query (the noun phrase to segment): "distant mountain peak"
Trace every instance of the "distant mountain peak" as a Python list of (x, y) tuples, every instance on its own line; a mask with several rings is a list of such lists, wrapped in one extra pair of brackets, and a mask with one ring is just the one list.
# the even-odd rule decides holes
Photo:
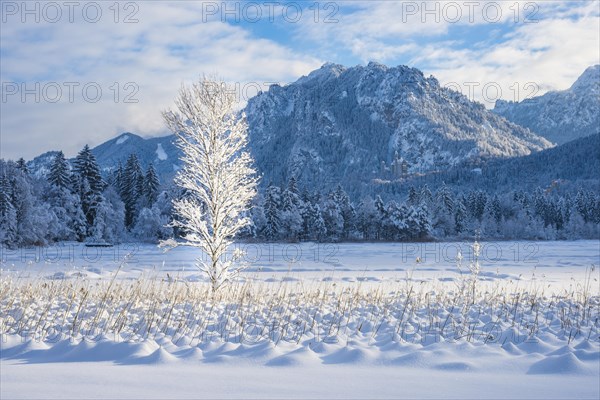
[(597, 91), (600, 86), (600, 64), (588, 67), (583, 73), (573, 84), (570, 89), (571, 91), (588, 90), (592, 89)]
[(387, 65), (380, 63), (376, 61), (371, 61), (367, 64), (367, 68), (375, 68), (379, 69), (386, 70), (389, 68)]
[(550, 91), (543, 95), (518, 102), (497, 101), (493, 111), (511, 121), (525, 127), (555, 143), (560, 144), (579, 138), (600, 133), (600, 65), (595, 65), (587, 68), (569, 89), (561, 91)]
[(301, 77), (296, 83), (303, 83), (313, 81), (321, 81), (326, 80), (332, 78), (336, 78), (347, 69), (343, 65), (327, 62), (318, 69), (312, 71), (306, 76)]

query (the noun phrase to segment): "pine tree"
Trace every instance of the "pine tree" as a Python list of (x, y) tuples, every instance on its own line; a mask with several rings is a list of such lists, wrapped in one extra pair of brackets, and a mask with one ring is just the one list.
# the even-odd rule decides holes
[(377, 213), (378, 227), (376, 235), (378, 239), (387, 240), (386, 229), (387, 221), (388, 217), (386, 208), (381, 196), (377, 195), (374, 204)]
[(564, 228), (565, 222), (564, 215), (563, 211), (565, 207), (564, 202), (565, 202), (564, 198), (560, 198), (558, 201), (554, 202), (553, 207), (553, 211), (554, 217), (553, 217), (556, 230), (561, 230)]
[(388, 202), (386, 209), (385, 230), (386, 232), (385, 239), (390, 240), (403, 240), (411, 236), (410, 231), (415, 227), (411, 227), (408, 218), (410, 213), (404, 205), (400, 205), (393, 201)]
[(492, 237), (496, 237), (500, 232), (500, 224), (502, 217), (502, 212), (500, 202), (498, 197), (495, 195), (487, 202), (483, 220), (483, 225), (484, 231), (488, 236)]
[(120, 196), (121, 200), (123, 200), (125, 196), (125, 178), (123, 166), (121, 162), (119, 160), (117, 168), (114, 175), (114, 186), (117, 192)]
[(295, 180), (292, 178), (289, 185), (283, 192), (281, 198), (280, 220), (281, 222), (281, 233), (290, 240), (297, 240), (301, 235), (303, 228), (303, 219), (301, 213), (301, 201), (295, 184)]
[(571, 218), (571, 216), (573, 204), (570, 194), (567, 193), (564, 198), (561, 204), (562, 208), (563, 220), (565, 224), (568, 224)]
[(466, 226), (467, 212), (464, 203), (463, 199), (458, 199), (455, 203), (454, 221), (455, 231), (458, 235), (465, 231)]
[(94, 225), (96, 206), (98, 202), (98, 198), (99, 194), (94, 193), (86, 177), (84, 177), (79, 180), (80, 187), (79, 188), (79, 195), (81, 200), (81, 204), (82, 210), (85, 216), (88, 229), (87, 233), (89, 233), (89, 229)]
[(95, 157), (87, 144), (83, 148), (78, 154), (74, 162), (74, 173), (78, 178), (80, 180), (86, 179), (89, 185), (91, 192), (96, 195), (102, 193), (105, 186), (100, 173), (100, 170)]
[(147, 203), (150, 207), (155, 202), (158, 196), (160, 186), (160, 182), (156, 173), (156, 171), (152, 163), (148, 167), (146, 172), (144, 181), (145, 187), (144, 193), (146, 198)]
[(454, 207), (454, 201), (452, 197), (452, 193), (444, 182), (441, 187), (437, 190), (436, 195), (436, 202), (438, 207), (443, 207), (449, 214), (453, 213)]
[(592, 219), (591, 219), (594, 224), (600, 224), (600, 195), (597, 195), (592, 198), (592, 216), (591, 214)]
[(376, 239), (380, 228), (380, 221), (378, 217), (378, 212), (372, 199), (373, 198), (364, 198), (359, 204), (357, 208), (357, 228), (362, 235), (362, 239), (367, 240)]
[(421, 201), (421, 196), (414, 186), (410, 186), (408, 194), (407, 201), (406, 201), (408, 206), (417, 206)]
[(323, 208), (322, 212), (323, 218), (329, 239), (336, 241), (341, 239), (343, 237), (344, 221), (340, 207), (335, 196), (335, 192), (330, 192), (323, 204)]
[(280, 215), (280, 205), (281, 199), (280, 192), (280, 188), (271, 184), (267, 189), (263, 206), (265, 221), (265, 225), (263, 235), (267, 240), (275, 240), (279, 238), (281, 226)]
[(16, 163), (16, 167), (25, 174), (27, 175), (29, 174), (29, 170), (27, 166), (26, 161), (22, 157), (18, 159)]
[(71, 200), (65, 203), (65, 209), (69, 217), (68, 227), (73, 233), (74, 239), (80, 242), (84, 240), (87, 232), (87, 223), (85, 215), (83, 210), (80, 197), (76, 194), (72, 194), (70, 199)]
[(416, 207), (410, 207), (408, 211), (408, 217), (406, 218), (407, 222), (406, 222), (408, 233), (408, 238), (412, 239), (421, 240), (429, 237), (432, 229), (428, 212), (427, 207), (423, 202), (422, 204)]
[(289, 182), (287, 188), (282, 192), (281, 197), (281, 210), (287, 212), (295, 212), (299, 211), (301, 200), (296, 186), (295, 179), (292, 177)]
[(311, 239), (321, 241), (327, 236), (327, 232), (324, 220), (319, 205), (317, 204), (308, 203), (307, 219), (308, 231), (308, 238)]
[(454, 229), (454, 200), (448, 187), (443, 183), (436, 192), (435, 203), (433, 209), (433, 219), (432, 223), (435, 230), (435, 234), (444, 237), (450, 235)]
[(468, 211), (472, 218), (481, 222), (485, 211), (485, 207), (487, 203), (487, 196), (485, 192), (480, 190), (469, 192), (466, 206)]
[(490, 213), (492, 217), (497, 224), (500, 224), (502, 216), (502, 212), (500, 203), (499, 199), (497, 195), (495, 195), (489, 205)]
[(48, 207), (42, 204), (38, 204), (36, 197), (34, 195), (31, 177), (25, 173), (13, 163), (9, 163), (5, 174), (8, 178), (10, 187), (7, 192), (10, 193), (10, 201), (14, 207), (16, 215), (17, 239), (17, 245), (21, 246), (40, 245), (45, 245), (48, 231), (49, 220)]
[(78, 194), (81, 202), (81, 207), (87, 224), (86, 235), (90, 234), (95, 222), (97, 208), (99, 203), (102, 202), (102, 193), (105, 187), (105, 184), (100, 174), (100, 170), (95, 157), (87, 144), (83, 148), (78, 154), (74, 161), (73, 170), (71, 177), (71, 184), (74, 192)]
[(420, 194), (420, 200), (419, 205), (424, 205), (429, 207), (433, 202), (433, 196), (427, 184), (425, 184), (422, 188)]
[(71, 182), (71, 178), (69, 169), (69, 165), (62, 151), (59, 151), (56, 155), (51, 166), (49, 175), (48, 176), (48, 181), (57, 187), (62, 188), (68, 188)]
[(11, 193), (12, 191), (10, 183), (4, 171), (0, 177), (0, 243), (9, 247), (12, 247), (16, 245), (18, 241), (17, 220), (16, 210), (12, 202)]
[(350, 238), (356, 228), (356, 212), (354, 206), (351, 202), (349, 197), (340, 184), (338, 184), (335, 190), (334, 194), (334, 198), (338, 205), (340, 209), (343, 220), (343, 238), (346, 239)]
[(297, 181), (295, 177), (293, 175), (289, 180), (287, 190), (291, 193), (298, 197), (300, 196), (299, 191), (297, 185)]
[(591, 222), (595, 220), (596, 200), (594, 193), (591, 191), (587, 192), (581, 189), (577, 193), (575, 200), (575, 207), (577, 211), (582, 217), (586, 223)]
[(128, 228), (133, 226), (139, 209), (139, 201), (144, 192), (143, 188), (144, 184), (144, 179), (142, 170), (138, 159), (135, 154), (131, 154), (128, 158), (123, 173), (121, 193), (121, 197), (125, 207), (125, 224)]
[(109, 187), (102, 196), (98, 195), (94, 204), (95, 212), (95, 219), (93, 225), (90, 227), (88, 237), (95, 242), (99, 242), (118, 243), (123, 236), (125, 231), (124, 222), (124, 206), (114, 188)]

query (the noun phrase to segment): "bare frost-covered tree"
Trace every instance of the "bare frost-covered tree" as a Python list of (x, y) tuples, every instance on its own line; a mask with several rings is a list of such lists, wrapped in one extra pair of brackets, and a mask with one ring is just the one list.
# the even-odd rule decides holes
[(172, 225), (185, 231), (182, 241), (169, 240), (162, 242), (161, 246), (171, 247), (180, 246), (191, 246), (201, 249), (208, 257), (208, 261), (198, 256), (196, 265), (207, 274), (214, 292), (237, 275), (243, 267), (237, 263), (242, 253), (236, 251), (228, 258), (227, 253), (233, 243), (234, 235), (251, 222), (247, 212), (256, 193), (257, 179), (250, 154), (245, 150), (247, 143), (247, 123), (244, 115), (235, 111), (236, 99), (235, 91), (224, 82), (203, 77), (199, 82), (189, 86), (183, 85), (175, 102), (176, 110), (165, 111), (162, 116), (170, 129), (176, 134), (178, 147), (182, 150), (183, 167), (177, 173), (175, 181), (186, 193), (184, 198), (173, 201), (175, 214), (179, 217)]

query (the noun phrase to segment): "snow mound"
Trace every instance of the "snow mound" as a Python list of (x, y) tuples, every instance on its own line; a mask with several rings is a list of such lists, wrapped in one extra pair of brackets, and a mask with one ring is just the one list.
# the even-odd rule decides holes
[(159, 364), (168, 364), (176, 362), (177, 358), (171, 354), (162, 347), (160, 347), (150, 354), (144, 356), (131, 358), (124, 361), (123, 364), (150, 364), (154, 365)]
[(265, 364), (268, 366), (294, 366), (313, 365), (322, 363), (317, 355), (307, 347), (303, 347), (274, 358), (270, 360)]
[(581, 362), (574, 354), (568, 353), (563, 355), (549, 356), (531, 365), (527, 373), (530, 374), (589, 374), (590, 372), (583, 362)]
[(358, 347), (353, 348), (348, 346), (322, 358), (325, 364), (331, 364), (350, 363), (354, 364), (359, 363), (359, 364), (371, 362), (376, 358), (376, 356), (373, 351), (364, 348)]
[(194, 348), (185, 349), (180, 351), (174, 354), (180, 359), (183, 360), (195, 361), (199, 361), (203, 359), (204, 357), (203, 353), (198, 347), (194, 347)]

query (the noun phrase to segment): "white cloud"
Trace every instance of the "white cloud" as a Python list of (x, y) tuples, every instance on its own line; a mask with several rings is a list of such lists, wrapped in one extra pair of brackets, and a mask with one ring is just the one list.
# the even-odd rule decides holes
[[(540, 95), (550, 90), (563, 90), (568, 88), (588, 66), (600, 63), (600, 40), (599, 35), (600, 21), (597, 16), (586, 16), (576, 19), (547, 19), (535, 24), (521, 26), (507, 36), (503, 42), (481, 49), (458, 49), (446, 48), (433, 44), (424, 48), (414, 60), (415, 63), (433, 65), (426, 70), (437, 77), (443, 85), (455, 81), (463, 87), (463, 93), (468, 94), (468, 82), (476, 82), (480, 85), (473, 93), (476, 100), (484, 102), (488, 106), (493, 106), (496, 95), (490, 86), (496, 83), (500, 86), (503, 100), (521, 100), (532, 95)], [(486, 83), (490, 90), (487, 102), (482, 89)]]
[[(181, 83), (196, 80), (201, 73), (217, 74), (225, 80), (241, 82), (240, 87), (249, 82), (288, 82), (320, 66), (322, 62), (314, 57), (298, 54), (274, 41), (254, 37), (245, 29), (213, 20), (204, 22), (199, 3), (147, 3), (140, 3), (137, 24), (114, 23), (110, 14), (95, 25), (86, 21), (30, 24), (9, 20), (2, 28), (2, 82), (27, 82), (30, 89), (38, 81), (42, 89), (49, 82), (56, 82), (63, 90), (61, 101), (52, 105), (42, 93), (39, 104), (30, 94), (23, 103), (19, 94), (8, 96), (8, 101), (2, 103), (1, 139), (2, 157), (32, 157), (43, 151), (60, 148), (71, 156), (86, 143), (97, 145), (120, 131), (126, 130), (145, 135), (167, 134), (159, 112), (171, 105)], [(85, 101), (80, 88), (92, 81), (102, 88), (102, 100), (92, 104)], [(65, 82), (78, 82), (73, 103), (69, 102)], [(130, 81), (139, 89), (132, 99), (137, 99), (138, 103), (124, 103), (125, 95), (133, 93), (134, 86), (124, 87)], [(114, 101), (117, 86), (119, 90), (118, 103)]]
[(468, 95), (470, 86), (479, 85), (472, 93), (475, 100), (482, 101), (490, 108), (494, 101), (486, 101), (482, 88), (488, 84), (488, 100), (496, 100), (495, 84), (499, 85), (502, 99), (518, 100), (533, 94), (541, 94), (549, 90), (567, 89), (588, 66), (600, 63), (600, 3), (564, 1), (541, 2), (521, 1), (500, 2), (496, 1), (463, 2), (459, 1), (423, 2), (402, 2), (363, 2), (339, 9), (339, 24), (303, 24), (298, 27), (298, 38), (310, 38), (325, 49), (322, 53), (330, 52), (338, 56), (347, 51), (364, 63), (372, 60), (390, 64), (401, 63), (416, 67), (436, 76), (442, 84), (458, 83)]

